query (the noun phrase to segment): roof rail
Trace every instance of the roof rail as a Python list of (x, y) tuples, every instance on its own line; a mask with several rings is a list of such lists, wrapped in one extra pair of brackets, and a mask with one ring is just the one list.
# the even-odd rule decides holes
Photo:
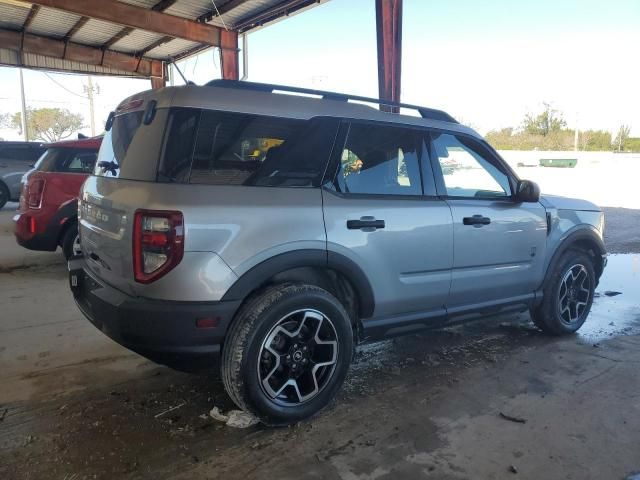
[(418, 111), (422, 118), (430, 119), (454, 123), (460, 123), (446, 112), (440, 110), (408, 104), (373, 98), (304, 88), (280, 85), (234, 80), (217, 79), (207, 83), (206, 86), (250, 90), (272, 93), (275, 91), (279, 91), (319, 96), (324, 99), (340, 101), (354, 101), (372, 103), (383, 106), (412, 109)]

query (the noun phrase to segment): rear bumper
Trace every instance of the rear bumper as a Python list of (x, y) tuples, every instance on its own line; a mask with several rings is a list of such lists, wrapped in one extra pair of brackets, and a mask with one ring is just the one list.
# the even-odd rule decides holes
[[(75, 301), (81, 311), (93, 325), (119, 344), (156, 362), (182, 369), (192, 370), (213, 366), (218, 362), (222, 344), (228, 328), (241, 301), (207, 302), (186, 302), (154, 300), (130, 296), (100, 281), (86, 267), (84, 259), (76, 258), (68, 262), (70, 287), (73, 293)], [(205, 319), (215, 319), (217, 326), (208, 328), (196, 328), (196, 320)]]
[[(18, 213), (13, 218), (14, 224), (14, 233), (17, 243), (23, 247), (31, 250), (46, 251), (55, 251), (58, 246), (58, 241), (62, 226), (48, 221), (45, 216), (38, 211), (24, 213)], [(31, 232), (31, 226), (32, 218), (36, 225), (40, 225), (43, 221), (48, 223), (44, 231)]]

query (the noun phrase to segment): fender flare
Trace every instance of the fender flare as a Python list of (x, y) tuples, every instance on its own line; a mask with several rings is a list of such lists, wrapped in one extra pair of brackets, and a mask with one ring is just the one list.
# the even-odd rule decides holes
[(358, 297), (361, 318), (368, 318), (372, 316), (375, 305), (373, 290), (363, 270), (352, 260), (341, 254), (314, 249), (304, 249), (291, 251), (277, 255), (256, 265), (242, 275), (236, 281), (222, 297), (220, 301), (232, 301), (243, 300), (253, 291), (275, 275), (291, 269), (303, 267), (318, 267), (334, 270), (345, 276), (352, 284)]
[(74, 223), (77, 223), (77, 210), (78, 200), (77, 198), (73, 198), (62, 204), (56, 212), (51, 218), (48, 224), (53, 228), (58, 225), (59, 229), (57, 239), (59, 244), (68, 227)]
[[(546, 266), (544, 278), (546, 280), (548, 274), (551, 269), (556, 263), (560, 257), (578, 241), (587, 240), (593, 243), (597, 247), (596, 255), (602, 258), (602, 256), (606, 255), (606, 249), (602, 239), (593, 226), (586, 226), (578, 227), (572, 231), (561, 240), (559, 245)], [(600, 268), (600, 273), (602, 273), (602, 268)]]

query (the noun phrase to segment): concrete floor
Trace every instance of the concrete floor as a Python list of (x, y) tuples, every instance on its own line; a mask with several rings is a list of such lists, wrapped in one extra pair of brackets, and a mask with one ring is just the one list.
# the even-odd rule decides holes
[[(465, 327), (414, 335), (361, 347), (345, 385), (336, 401), (317, 418), (290, 428), (270, 429), (258, 426), (244, 430), (232, 429), (207, 416), (213, 405), (225, 410), (233, 407), (216, 375), (185, 375), (151, 363), (108, 340), (82, 317), (69, 294), (61, 253), (29, 253), (14, 245), (10, 232), (11, 210), (0, 211), (0, 479), (164, 478), (179, 479), (325, 478), (346, 480), (383, 478), (486, 479), (518, 478), (581, 479), (623, 479), (640, 468), (640, 249), (627, 239), (639, 237), (638, 211), (615, 211), (606, 233), (614, 254), (601, 281), (591, 314), (579, 335), (550, 339), (534, 329), (526, 315), (494, 318)], [(501, 414), (522, 420), (514, 423)]]

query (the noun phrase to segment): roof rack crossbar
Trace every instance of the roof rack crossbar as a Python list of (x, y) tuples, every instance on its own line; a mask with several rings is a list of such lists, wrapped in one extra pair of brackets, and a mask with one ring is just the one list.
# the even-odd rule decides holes
[(368, 97), (352, 95), (298, 87), (234, 80), (216, 79), (207, 83), (206, 86), (241, 89), (271, 93), (278, 91), (318, 96), (324, 99), (347, 102), (352, 101), (370, 103), (391, 107), (412, 109), (418, 111), (422, 118), (437, 120), (453, 123), (459, 123), (452, 116), (445, 112), (440, 110), (419, 106)]

